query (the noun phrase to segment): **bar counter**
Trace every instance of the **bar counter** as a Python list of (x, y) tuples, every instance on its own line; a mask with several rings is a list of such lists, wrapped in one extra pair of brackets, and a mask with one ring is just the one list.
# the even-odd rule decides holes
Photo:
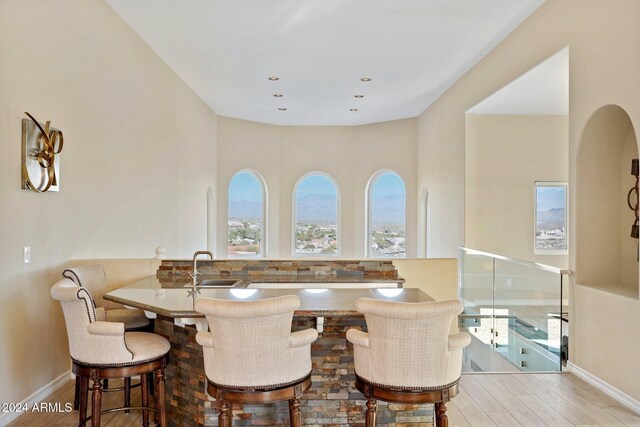
[[(196, 330), (207, 329), (206, 319), (192, 309), (197, 298), (207, 297), (240, 301), (256, 300), (284, 295), (298, 295), (302, 305), (294, 314), (292, 331), (316, 327), (320, 332), (318, 340), (312, 346), (312, 386), (300, 400), (304, 426), (364, 426), (365, 399), (354, 387), (353, 347), (345, 338), (348, 328), (366, 329), (365, 318), (354, 310), (357, 298), (366, 297), (393, 301), (414, 302), (432, 301), (431, 297), (418, 289), (404, 288), (357, 289), (350, 288), (332, 289), (317, 288), (324, 280), (317, 281), (308, 289), (251, 289), (248, 279), (232, 288), (219, 289), (203, 288), (190, 295), (191, 286), (182, 279), (173, 283), (151, 276), (105, 294), (105, 299), (145, 310), (149, 317), (155, 317), (154, 331), (171, 342), (170, 363), (166, 370), (168, 419), (171, 426), (217, 426), (217, 411), (215, 401), (207, 396), (202, 349), (195, 341)], [(264, 426), (289, 425), (288, 402), (280, 402), (272, 405), (247, 405), (233, 408), (233, 426), (260, 425)], [(378, 426), (414, 426), (430, 425), (432, 418), (432, 406), (378, 403)], [(255, 282), (265, 282), (264, 278), (255, 278)]]

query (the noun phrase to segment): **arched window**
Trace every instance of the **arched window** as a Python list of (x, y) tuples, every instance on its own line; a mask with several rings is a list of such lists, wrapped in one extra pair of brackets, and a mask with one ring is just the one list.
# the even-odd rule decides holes
[(367, 237), (367, 256), (376, 258), (381, 257), (405, 257), (406, 223), (406, 192), (403, 180), (397, 173), (390, 171), (380, 171), (371, 178), (368, 187), (368, 206)]
[(266, 193), (264, 181), (257, 173), (247, 170), (243, 170), (234, 175), (229, 185), (228, 198), (228, 257), (265, 257), (265, 232), (266, 228), (265, 219), (265, 198)]
[(333, 178), (320, 172), (313, 172), (300, 178), (294, 190), (293, 201), (293, 212), (294, 234), (293, 254), (318, 256), (335, 255), (339, 254), (339, 190)]

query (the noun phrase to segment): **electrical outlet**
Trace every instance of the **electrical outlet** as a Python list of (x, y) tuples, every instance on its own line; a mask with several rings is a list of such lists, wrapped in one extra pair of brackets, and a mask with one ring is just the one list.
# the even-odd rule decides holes
[(31, 262), (31, 248), (30, 246), (26, 246), (24, 247), (23, 256), (23, 260), (25, 264), (27, 264)]

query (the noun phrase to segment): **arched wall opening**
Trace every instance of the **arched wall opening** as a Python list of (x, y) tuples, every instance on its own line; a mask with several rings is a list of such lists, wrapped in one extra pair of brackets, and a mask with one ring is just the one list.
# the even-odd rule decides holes
[[(637, 139), (631, 120), (624, 109), (616, 105), (607, 105), (594, 112), (584, 128), (577, 156), (576, 211), (576, 283), (631, 297), (638, 299), (638, 240), (630, 236), (635, 217), (634, 211), (627, 206), (627, 196), (629, 191), (635, 184), (635, 178), (631, 173), (632, 159), (638, 159)], [(631, 196), (631, 202), (635, 205), (635, 197)]]

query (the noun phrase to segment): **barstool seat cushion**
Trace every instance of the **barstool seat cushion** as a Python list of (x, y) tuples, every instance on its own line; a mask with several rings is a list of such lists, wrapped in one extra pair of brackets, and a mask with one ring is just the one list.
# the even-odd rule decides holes
[(143, 332), (125, 332), (125, 342), (127, 347), (133, 354), (133, 358), (131, 363), (138, 363), (144, 361), (148, 361), (157, 359), (167, 354), (170, 350), (170, 342), (161, 336), (156, 334)]
[(125, 324), (125, 330), (137, 329), (146, 327), (150, 325), (149, 319), (145, 316), (144, 311), (137, 309), (132, 309), (123, 308), (117, 309), (106, 310), (106, 320), (110, 322), (120, 322)]
[[(170, 343), (164, 338), (156, 334), (144, 332), (124, 332), (124, 344), (129, 354), (122, 358), (121, 352), (105, 350), (103, 354), (108, 360), (101, 360), (97, 362), (90, 362), (74, 359), (77, 363), (84, 364), (89, 364), (93, 366), (103, 366), (108, 367), (133, 365), (158, 359), (167, 354), (170, 350)], [(121, 323), (105, 322), (98, 321), (91, 324), (88, 329), (91, 333), (104, 336), (119, 336), (117, 325), (122, 325)]]

